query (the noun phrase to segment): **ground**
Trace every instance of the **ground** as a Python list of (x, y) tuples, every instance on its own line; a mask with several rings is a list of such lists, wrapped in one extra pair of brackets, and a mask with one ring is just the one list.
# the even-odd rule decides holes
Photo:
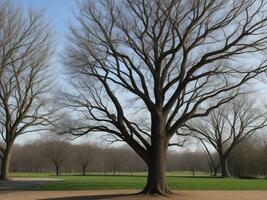
[(203, 176), (195, 176), (197, 177), (183, 176), (180, 174), (171, 174), (167, 177), (168, 183), (174, 194), (168, 198), (156, 197), (149, 198), (145, 196), (138, 196), (134, 195), (144, 187), (146, 179), (145, 174), (138, 174), (132, 175), (126, 174), (118, 176), (104, 175), (95, 174), (86, 176), (74, 175), (65, 175), (57, 177), (50, 174), (37, 174), (22, 173), (18, 174), (12, 174), (12, 181), (0, 181), (0, 200), (84, 200), (102, 200), (100, 199), (111, 200), (148, 200), (207, 200), (262, 200), (267, 199), (267, 180), (263, 179), (242, 179), (224, 178), (226, 179)]
[(138, 191), (132, 190), (98, 190), (96, 191), (44, 191), (24, 191), (0, 193), (0, 199), (3, 200), (126, 200), (124, 199), (131, 200), (262, 200), (267, 199), (267, 191), (173, 191), (176, 193), (168, 198), (162, 197), (151, 197), (131, 195)]

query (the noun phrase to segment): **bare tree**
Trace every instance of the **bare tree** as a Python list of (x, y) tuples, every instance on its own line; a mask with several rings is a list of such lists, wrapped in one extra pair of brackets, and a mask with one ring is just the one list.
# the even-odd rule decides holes
[(73, 75), (71, 80), (76, 91), (66, 97), (66, 104), (74, 109), (79, 117), (71, 123), (64, 123), (64, 131), (79, 136), (90, 132), (107, 133), (112, 141), (124, 141), (146, 162), (148, 169), (148, 177), (146, 186), (142, 192), (148, 194), (167, 194), (169, 190), (165, 180), (166, 162), (166, 157), (168, 146), (180, 145), (174, 139), (179, 128), (190, 119), (207, 116), (213, 109), (217, 108), (238, 96), (240, 87), (266, 69), (266, 60), (262, 54), (266, 50), (267, 34), (266, 29), (267, 21), (264, 0), (202, 0), (180, 0), (124, 0), (120, 1), (104, 0), (100, 1), (89, 0), (80, 2), (79, 10), (76, 15), (77, 21), (71, 29), (70, 44), (67, 52), (66, 63)]
[(48, 104), (48, 90), (51, 89), (48, 66), (48, 61), (51, 53), (50, 49), (51, 43), (51, 30), (48, 24), (44, 22), (42, 12), (30, 10), (27, 14), (23, 14), (22, 9), (11, 5), (7, 0), (0, 3), (0, 91), (0, 131), (3, 143), (0, 147), (0, 156), (2, 163), (0, 179), (5, 180), (8, 178), (9, 165), (13, 144), (16, 138), (23, 134), (43, 129), (42, 127), (48, 125), (48, 119), (51, 117), (53, 110)]
[(56, 175), (59, 176), (61, 171), (60, 171), (63, 165), (70, 156), (71, 152), (70, 144), (64, 141), (59, 140), (55, 139), (50, 139), (43, 144), (43, 155), (45, 155), (53, 164), (55, 168)]
[(233, 150), (236, 146), (254, 134), (258, 131), (267, 126), (267, 120), (264, 113), (259, 112), (257, 109), (253, 108), (253, 104), (250, 101), (238, 99), (225, 105), (218, 109), (211, 112), (211, 113), (208, 117), (201, 120), (190, 122), (185, 126), (194, 134), (194, 136), (207, 143), (211, 145), (215, 149), (217, 153), (219, 158), (219, 165), (221, 169), (221, 176), (224, 177), (230, 176), (229, 175), (227, 163), (227, 159), (229, 155)]
[(96, 150), (95, 152), (95, 147), (91, 144), (79, 144), (81, 145), (77, 145), (73, 146), (73, 152), (75, 155), (75, 162), (79, 164), (79, 168), (80, 167), (82, 171), (82, 175), (86, 175), (86, 173), (88, 169), (88, 167), (92, 162), (95, 156)]
[(228, 159), (229, 170), (231, 174), (235, 177), (242, 178), (254, 178), (260, 176), (264, 176), (266, 179), (266, 160), (264, 154), (263, 156), (262, 147), (262, 143), (258, 141), (258, 138), (252, 137), (246, 140), (245, 140), (241, 143), (235, 148), (233, 150)]
[(128, 154), (127, 153), (126, 149), (119, 149), (113, 148), (115, 149), (109, 149), (107, 150), (108, 152), (107, 162), (109, 171), (111, 171), (113, 175), (114, 177), (118, 171), (119, 175), (121, 173), (123, 164), (127, 158), (124, 156)]

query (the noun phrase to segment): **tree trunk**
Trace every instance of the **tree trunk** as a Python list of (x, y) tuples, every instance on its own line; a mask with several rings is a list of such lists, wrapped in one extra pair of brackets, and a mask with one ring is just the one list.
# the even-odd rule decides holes
[(5, 149), (1, 165), (1, 171), (0, 180), (8, 180), (9, 176), (9, 170), (11, 157), (12, 153), (13, 145), (11, 144), (12, 145), (7, 145), (6, 149)]
[(195, 168), (192, 168), (192, 175), (195, 176)]
[(150, 162), (147, 163), (148, 169), (148, 173), (147, 182), (145, 187), (141, 193), (146, 194), (159, 194), (164, 195), (169, 194), (171, 193), (166, 182), (165, 171), (166, 173), (166, 164), (167, 146), (164, 137), (158, 137), (154, 144), (152, 143), (151, 150), (152, 148), (151, 154), (151, 158)]
[(56, 165), (55, 168), (56, 166), (56, 176), (59, 176), (59, 166)]
[(217, 174), (218, 168), (215, 168), (214, 171), (213, 176), (217, 176)]
[(86, 166), (83, 166), (82, 169), (82, 175), (85, 176), (86, 174)]
[(229, 174), (227, 161), (223, 156), (221, 159), (221, 177), (229, 177)]

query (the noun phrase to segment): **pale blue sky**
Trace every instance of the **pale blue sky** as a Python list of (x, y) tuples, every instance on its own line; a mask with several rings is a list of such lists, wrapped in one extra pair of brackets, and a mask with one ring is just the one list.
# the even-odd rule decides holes
[(38, 9), (44, 9), (47, 19), (52, 25), (54, 29), (56, 32), (56, 37), (57, 45), (60, 45), (64, 42), (65, 38), (68, 28), (68, 24), (73, 21), (74, 17), (73, 16), (73, 10), (75, 10), (76, 2), (76, 0), (12, 0), (14, 4), (20, 5), (24, 8), (27, 9), (31, 8)]
[(13, 0), (13, 2), (26, 8), (33, 7), (31, 8), (44, 9), (46, 10), (47, 17), (51, 20), (53, 24), (55, 24), (58, 30), (63, 29), (65, 29), (69, 20), (71, 20), (72, 16), (72, 10), (75, 8), (76, 2), (75, 0)]
[[(21, 6), (26, 10), (30, 8), (37, 9), (44, 9), (45, 11), (46, 20), (51, 23), (52, 26), (55, 31), (55, 37), (54, 50), (56, 50), (51, 63), (56, 75), (56, 81), (58, 86), (66, 85), (63, 78), (62, 73), (63, 69), (59, 55), (63, 53), (64, 47), (66, 43), (66, 37), (69, 23), (74, 22), (73, 12), (75, 8), (76, 4), (76, 0), (11, 0), (12, 3), (16, 5)], [(21, 143), (28, 142), (34, 139), (39, 137), (39, 134), (27, 134), (29, 135), (24, 135), (18, 138), (16, 142)]]
[(40, 9), (45, 11), (46, 21), (50, 22), (55, 32), (54, 47), (55, 52), (52, 61), (53, 68), (57, 76), (57, 82), (58, 86), (65, 85), (65, 83), (62, 78), (62, 63), (59, 55), (63, 52), (66, 41), (66, 36), (68, 32), (68, 28), (69, 24), (73, 22), (74, 18), (73, 13), (77, 4), (75, 0), (10, 0), (15, 4), (23, 7), (26, 11), (30, 8), (36, 9)]

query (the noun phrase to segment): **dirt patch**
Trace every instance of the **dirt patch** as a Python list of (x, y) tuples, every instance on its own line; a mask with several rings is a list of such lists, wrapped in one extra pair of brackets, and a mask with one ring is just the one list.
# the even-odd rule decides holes
[(3, 200), (123, 200), (127, 199), (132, 200), (263, 200), (267, 199), (267, 191), (175, 191), (175, 195), (170, 196), (169, 198), (154, 196), (155, 197), (150, 197), (139, 195), (132, 195), (139, 191), (129, 190), (112, 190), (106, 191), (100, 190), (102, 191), (40, 191), (28, 191), (6, 192), (0, 192), (0, 199)]

